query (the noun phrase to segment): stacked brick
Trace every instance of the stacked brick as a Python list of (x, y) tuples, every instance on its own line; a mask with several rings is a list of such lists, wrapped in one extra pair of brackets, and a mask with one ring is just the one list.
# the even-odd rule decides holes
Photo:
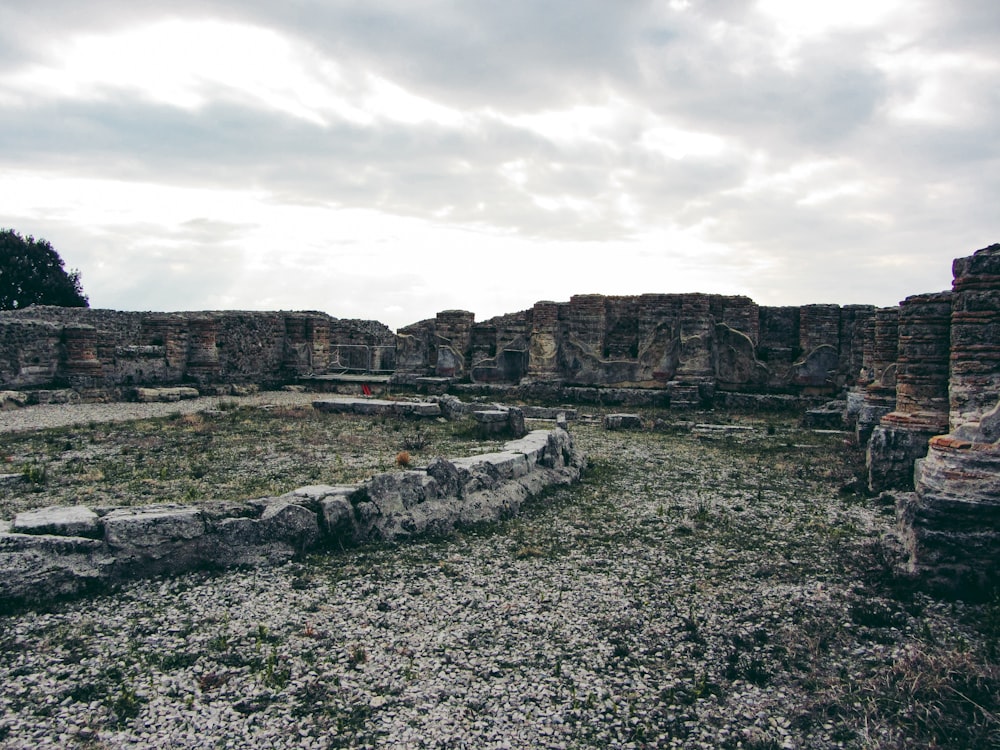
[(954, 263), (950, 358), (951, 372), (949, 434), (931, 438), (927, 457), (917, 464), (915, 494), (902, 497), (898, 505), (898, 521), (910, 572), (923, 575), (931, 584), (963, 596), (988, 596), (1000, 586), (1000, 245), (992, 245)]
[(913, 466), (915, 461), (925, 455), (930, 438), (948, 431), (948, 396), (950, 345), (951, 292), (942, 292), (909, 296), (901, 303), (898, 327), (899, 351), (897, 365), (895, 410), (881, 418), (879, 426), (874, 428), (867, 449), (868, 482), (870, 491), (877, 492), (889, 489), (913, 489)]
[(898, 307), (882, 308), (875, 311), (871, 324), (873, 329), (871, 337), (866, 336), (866, 341), (870, 341), (869, 350), (863, 369), (869, 382), (865, 387), (862, 406), (856, 424), (859, 445), (866, 446), (874, 428), (880, 423), (881, 418), (894, 410), (896, 403), (896, 378), (899, 344), (898, 329), (900, 308)]

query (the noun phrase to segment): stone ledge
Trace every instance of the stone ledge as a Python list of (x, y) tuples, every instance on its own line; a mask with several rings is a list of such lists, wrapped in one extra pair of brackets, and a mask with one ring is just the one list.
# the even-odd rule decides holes
[(428, 401), (396, 401), (368, 398), (357, 398), (344, 397), (332, 399), (323, 399), (314, 401), (313, 406), (317, 411), (328, 413), (350, 413), (366, 415), (385, 415), (423, 417), (438, 417), (442, 416), (441, 406), (436, 402)]

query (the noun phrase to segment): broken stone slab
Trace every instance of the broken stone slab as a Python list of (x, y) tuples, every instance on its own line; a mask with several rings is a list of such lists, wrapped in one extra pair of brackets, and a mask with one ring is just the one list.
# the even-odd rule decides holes
[(620, 413), (605, 415), (603, 419), (603, 427), (607, 430), (625, 430), (642, 429), (643, 425), (641, 416), (637, 414)]
[(190, 387), (172, 387), (168, 388), (135, 388), (135, 397), (137, 401), (146, 403), (155, 402), (174, 402), (187, 399), (199, 398), (201, 394), (198, 389)]
[(752, 432), (755, 428), (751, 426), (741, 425), (719, 424), (698, 423), (694, 425), (693, 429), (697, 431), (719, 433), (748, 432)]
[(413, 402), (405, 401), (403, 402), (395, 402), (392, 408), (392, 412), (397, 415), (403, 416), (426, 417), (439, 417), (443, 415), (439, 404), (434, 402)]
[(365, 487), (368, 500), (376, 505), (381, 515), (385, 515), (406, 510), (427, 500), (440, 496), (440, 491), (435, 480), (423, 471), (408, 470), (379, 474), (369, 480)]
[(84, 506), (52, 506), (23, 512), (16, 515), (12, 527), (13, 533), (32, 534), (49, 534), (65, 536), (96, 537), (100, 535), (102, 530), (99, 516), (92, 510)]
[(24, 474), (20, 473), (15, 474), (0, 474), (0, 486), (10, 486), (22, 483), (25, 479)]
[(320, 509), (319, 518), (323, 531), (331, 541), (343, 542), (357, 539), (358, 531), (354, 507), (351, 500), (359, 490), (358, 486), (345, 486), (332, 487), (334, 491), (327, 494), (320, 500)]
[(340, 497), (352, 495), (359, 488), (355, 485), (311, 485), (298, 488), (276, 498), (272, 501), (289, 501), (294, 502), (317, 512), (321, 510), (324, 500), (333, 497)]
[(521, 407), (526, 418), (533, 419), (557, 420), (561, 413), (566, 420), (572, 421), (578, 419), (578, 413), (575, 409), (559, 407), (548, 407), (527, 406)]
[(520, 437), (527, 433), (525, 425), (523, 411), (517, 407), (501, 407), (495, 404), (493, 408), (471, 411), (472, 415), (477, 424), (477, 433), (481, 436), (486, 437), (503, 433), (507, 433), (515, 437)]
[(482, 410), (476, 410), (471, 412), (474, 420), (478, 423), (484, 425), (499, 424), (506, 425), (508, 415), (506, 410), (496, 409), (484, 409)]
[(539, 463), (544, 455), (548, 444), (549, 431), (545, 430), (535, 430), (516, 440), (507, 442), (504, 446), (505, 451), (524, 454), (529, 465)]
[(336, 398), (316, 400), (312, 403), (314, 409), (326, 413), (362, 413), (373, 414), (388, 413), (392, 406), (393, 402), (381, 399), (345, 398)]
[(847, 401), (831, 401), (818, 408), (807, 410), (802, 421), (803, 427), (807, 429), (843, 429), (846, 424)]

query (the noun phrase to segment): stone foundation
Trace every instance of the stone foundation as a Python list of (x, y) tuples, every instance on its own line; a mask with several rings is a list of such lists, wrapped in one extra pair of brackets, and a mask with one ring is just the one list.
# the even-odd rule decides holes
[(443, 534), (458, 526), (496, 520), (518, 512), (524, 501), (551, 486), (576, 482), (586, 461), (566, 431), (558, 427), (550, 431), (539, 430), (504, 445), (499, 452), (452, 460), (436, 459), (425, 469), (388, 472), (357, 486), (308, 486), (281, 496), (236, 503), (212, 503), (195, 506), (161, 505), (101, 510), (100, 514), (86, 507), (55, 507), (20, 513), (0, 534), (0, 608), (46, 601), (58, 596), (73, 595), (131, 578), (174, 573), (206, 566), (261, 565), (282, 563), (309, 550), (376, 541), (396, 540), (427, 534)]

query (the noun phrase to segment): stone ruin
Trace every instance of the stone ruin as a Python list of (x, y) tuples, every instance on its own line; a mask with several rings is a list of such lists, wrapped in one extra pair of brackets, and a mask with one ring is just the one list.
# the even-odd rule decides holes
[[(908, 571), (922, 576), (940, 589), (988, 593), (1000, 587), (1000, 245), (994, 245), (953, 263), (954, 280), (951, 295), (949, 376), (943, 423), (948, 433), (930, 437), (924, 457), (915, 462), (915, 493), (902, 495), (897, 499), (897, 515)], [(942, 405), (937, 392), (928, 391), (926, 403), (929, 410)]]
[(395, 370), (395, 336), (385, 325), (372, 321), (340, 320), (319, 312), (239, 312), (155, 313), (33, 306), (19, 310), (0, 312), (0, 388), (35, 392), (44, 400), (52, 389), (69, 388), (85, 396), (116, 398), (135, 394), (136, 388), (184, 385), (205, 389), (221, 384), (250, 384), (267, 387), (286, 384), (303, 378), (348, 372), (389, 373)]
[[(496, 520), (517, 513), (523, 502), (550, 487), (577, 481), (585, 462), (561, 419), (553, 429), (528, 432), (496, 452), (454, 459), (435, 458), (425, 467), (380, 474), (358, 485), (318, 485), (299, 488), (284, 495), (238, 502), (214, 502), (197, 505), (159, 505), (108, 508), (52, 507), (19, 513), (12, 522), (0, 522), (0, 607), (43, 602), (56, 597), (77, 594), (128, 579), (207, 567), (282, 563), (307, 551), (375, 541), (391, 541), (429, 533), (442, 534), (458, 526)], [(324, 411), (355, 411), (358, 405), (319, 400), (313, 406)], [(417, 419), (422, 413), (419, 408), (406, 414)]]
[[(527, 310), (477, 322), (472, 313), (453, 309), (393, 332), (378, 322), (337, 320), (321, 313), (131, 313), (73, 308), (36, 307), (0, 313), (0, 390), (0, 403), (21, 404), (52, 399), (53, 388), (68, 388), (81, 397), (182, 397), (239, 384), (271, 386), (298, 383), (353, 392), (377, 380), (386, 387), (517, 400), (530, 399), (669, 408), (807, 408), (835, 396), (841, 399), (806, 414), (814, 426), (852, 429), (866, 455), (869, 491), (898, 493), (907, 570), (943, 580), (994, 585), (998, 549), (997, 407), (1000, 402), (1000, 245), (993, 245), (954, 262), (952, 290), (912, 295), (895, 307), (819, 305), (763, 307), (746, 297), (700, 294), (578, 295), (565, 302), (540, 301)], [(484, 429), (507, 429), (517, 414), (487, 408), (477, 419)]]
[(399, 330), (397, 340), (397, 379), (401, 382), (435, 379), (465, 380), (475, 384), (532, 385), (537, 393), (553, 392), (545, 385), (576, 387), (569, 395), (586, 395), (585, 388), (656, 390), (661, 396), (657, 405), (691, 407), (711, 404), (718, 393), (813, 395), (832, 394), (855, 382), (861, 368), (865, 325), (875, 314), (874, 306), (807, 305), (800, 307), (761, 307), (747, 297), (700, 294), (648, 294), (623, 297), (576, 295), (567, 303), (537, 302), (532, 309), (476, 323), (471, 312), (452, 310)]

